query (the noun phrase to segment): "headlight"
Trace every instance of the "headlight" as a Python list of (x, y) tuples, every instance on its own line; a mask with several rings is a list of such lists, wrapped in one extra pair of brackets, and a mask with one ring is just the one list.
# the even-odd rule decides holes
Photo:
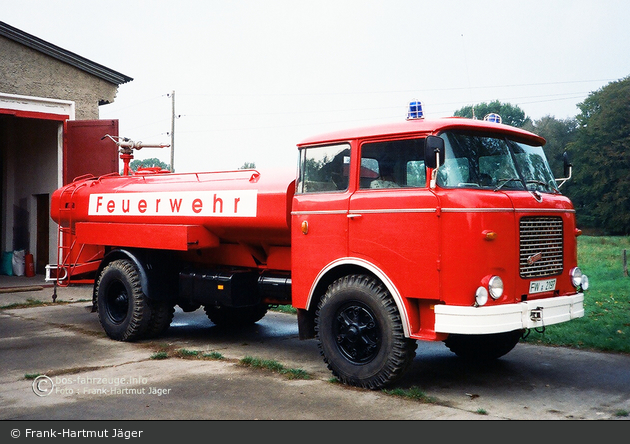
[(478, 306), (482, 306), (486, 304), (488, 300), (488, 291), (485, 287), (481, 286), (476, 290), (475, 297), (476, 305)]
[(583, 292), (584, 291), (588, 290), (589, 284), (589, 280), (587, 276), (583, 274), (582, 277), (582, 282), (581, 287)]
[(495, 300), (501, 297), (503, 293), (503, 288), (504, 290), (502, 279), (498, 276), (494, 276), (489, 279), (488, 288), (490, 296)]
[[(579, 267), (574, 267), (570, 272), (571, 279), (573, 286), (577, 289), (581, 287), (583, 283), (583, 276), (582, 272)], [(588, 277), (586, 280), (587, 280), (588, 283)]]

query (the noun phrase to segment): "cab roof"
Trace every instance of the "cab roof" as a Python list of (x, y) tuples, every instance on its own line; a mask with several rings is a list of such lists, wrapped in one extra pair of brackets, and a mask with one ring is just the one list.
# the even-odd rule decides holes
[(298, 147), (347, 141), (355, 139), (370, 139), (400, 135), (425, 135), (436, 134), (446, 130), (454, 130), (477, 131), (505, 135), (522, 142), (533, 145), (544, 145), (546, 142), (544, 138), (528, 131), (507, 125), (480, 120), (458, 117), (447, 117), (438, 119), (417, 119), (372, 126), (342, 130), (310, 137), (298, 143)]

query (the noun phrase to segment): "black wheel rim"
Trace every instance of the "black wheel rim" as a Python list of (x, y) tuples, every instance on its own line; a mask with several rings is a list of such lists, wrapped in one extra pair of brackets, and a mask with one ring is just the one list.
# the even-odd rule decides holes
[(364, 364), (370, 362), (378, 353), (380, 346), (380, 331), (375, 317), (371, 311), (363, 305), (358, 303), (349, 303), (340, 308), (337, 313), (333, 327), (337, 346), (342, 355), (351, 362), (357, 364)]
[(113, 282), (107, 289), (106, 295), (107, 307), (107, 315), (112, 322), (119, 324), (123, 322), (127, 316), (129, 305), (129, 297), (125, 287), (121, 282)]

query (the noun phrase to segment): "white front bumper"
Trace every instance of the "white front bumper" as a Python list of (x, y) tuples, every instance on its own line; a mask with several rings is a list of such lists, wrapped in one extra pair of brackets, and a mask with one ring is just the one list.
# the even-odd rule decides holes
[(547, 326), (567, 321), (584, 316), (583, 302), (584, 298), (583, 292), (569, 296), (562, 296), (503, 305), (482, 307), (435, 305), (435, 331), (439, 333), (484, 334), (496, 333)]

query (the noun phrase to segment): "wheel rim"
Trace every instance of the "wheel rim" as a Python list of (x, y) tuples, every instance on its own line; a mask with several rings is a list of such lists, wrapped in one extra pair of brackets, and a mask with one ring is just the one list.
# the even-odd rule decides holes
[(121, 282), (115, 282), (109, 286), (106, 293), (107, 309), (107, 314), (110, 320), (115, 323), (118, 324), (122, 323), (125, 319), (127, 315), (129, 306), (129, 297), (125, 287)]
[(364, 364), (370, 362), (379, 352), (381, 335), (376, 319), (372, 312), (366, 307), (358, 303), (351, 303), (343, 306), (337, 313), (333, 326), (338, 349), (345, 358), (356, 364)]

